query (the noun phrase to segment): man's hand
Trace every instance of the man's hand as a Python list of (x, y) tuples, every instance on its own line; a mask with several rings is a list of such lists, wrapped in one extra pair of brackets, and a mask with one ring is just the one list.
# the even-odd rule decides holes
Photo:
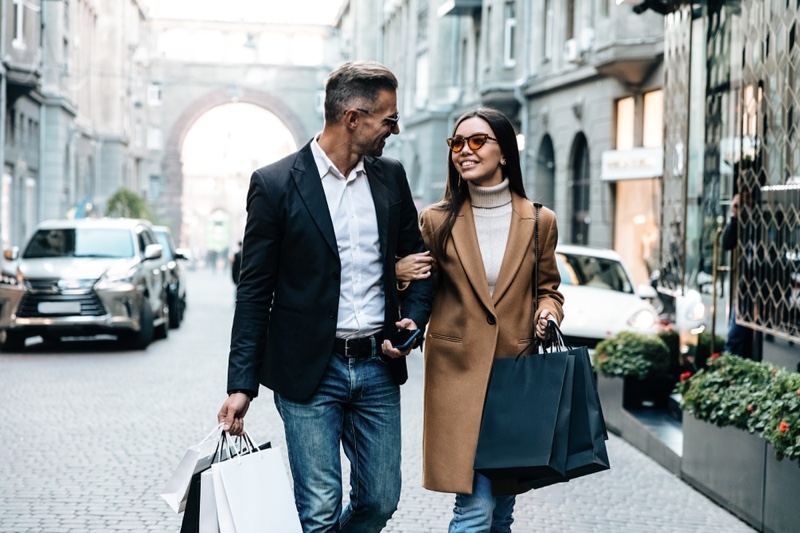
[(244, 428), (244, 417), (248, 410), (251, 401), (248, 395), (242, 392), (234, 392), (229, 395), (218, 414), (218, 422), (223, 424), (223, 430), (227, 431), (232, 435), (242, 435)]
[[(412, 346), (402, 352), (394, 347), (389, 339), (385, 339), (382, 344), (382, 352), (387, 356), (393, 358), (398, 358), (407, 356), (412, 351)], [(398, 329), (414, 330), (419, 329), (413, 319), (405, 318), (395, 323), (395, 324)]]

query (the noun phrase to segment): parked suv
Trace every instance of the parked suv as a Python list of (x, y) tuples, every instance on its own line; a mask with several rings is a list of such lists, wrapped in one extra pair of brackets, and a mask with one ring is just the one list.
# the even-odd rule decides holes
[(169, 317), (166, 274), (163, 270), (162, 246), (158, 241), (149, 222), (131, 219), (48, 220), (39, 224), (20, 254), (16, 247), (4, 251), (5, 268), (0, 279), (0, 329), (4, 334), (3, 351), (17, 351), (22, 350), (28, 337), (39, 335), (46, 341), (56, 341), (65, 336), (109, 334), (115, 335), (123, 345), (136, 349), (145, 349), (154, 337), (163, 338), (168, 335)]
[(175, 330), (179, 327), (183, 319), (186, 307), (186, 268), (185, 264), (188, 260), (187, 255), (180, 249), (175, 247), (169, 227), (163, 226), (154, 226), (153, 230), (163, 250), (163, 256), (166, 260), (164, 267), (168, 285), (169, 327)]

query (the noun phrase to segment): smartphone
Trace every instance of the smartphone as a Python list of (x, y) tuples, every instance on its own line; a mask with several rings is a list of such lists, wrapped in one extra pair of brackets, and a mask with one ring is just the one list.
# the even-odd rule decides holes
[(411, 347), (416, 339), (421, 335), (421, 329), (412, 330), (402, 330), (397, 334), (399, 335), (403, 333), (410, 334), (407, 339), (406, 338), (402, 343), (393, 347), (401, 351), (403, 351)]

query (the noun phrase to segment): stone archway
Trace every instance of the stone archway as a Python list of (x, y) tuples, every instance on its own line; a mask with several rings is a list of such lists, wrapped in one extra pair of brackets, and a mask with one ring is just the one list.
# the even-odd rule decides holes
[(164, 188), (158, 207), (160, 216), (167, 221), (174, 230), (176, 241), (180, 243), (182, 218), (183, 172), (181, 154), (182, 145), (187, 134), (196, 121), (206, 112), (221, 105), (233, 103), (250, 103), (266, 109), (282, 121), (293, 137), (297, 146), (303, 146), (310, 136), (297, 114), (278, 98), (268, 93), (244, 88), (238, 89), (237, 95), (232, 99), (229, 89), (221, 88), (207, 94), (193, 103), (183, 112), (175, 123), (164, 148), (163, 174), (164, 178)]

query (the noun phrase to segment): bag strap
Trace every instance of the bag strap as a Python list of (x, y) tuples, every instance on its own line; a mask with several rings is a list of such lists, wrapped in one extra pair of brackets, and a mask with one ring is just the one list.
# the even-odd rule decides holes
[(534, 203), (535, 211), (534, 238), (534, 275), (533, 280), (534, 302), (534, 316), (538, 310), (538, 288), (539, 266), (539, 212), (542, 204), (538, 203)]
[[(535, 209), (534, 236), (534, 251), (533, 286), (534, 317), (538, 309), (538, 285), (539, 263), (539, 212), (542, 204), (534, 202), (533, 205)], [(535, 326), (534, 324), (533, 333), (533, 340), (516, 356), (516, 360), (533, 345), (537, 353), (539, 346), (538, 340), (535, 334)]]

